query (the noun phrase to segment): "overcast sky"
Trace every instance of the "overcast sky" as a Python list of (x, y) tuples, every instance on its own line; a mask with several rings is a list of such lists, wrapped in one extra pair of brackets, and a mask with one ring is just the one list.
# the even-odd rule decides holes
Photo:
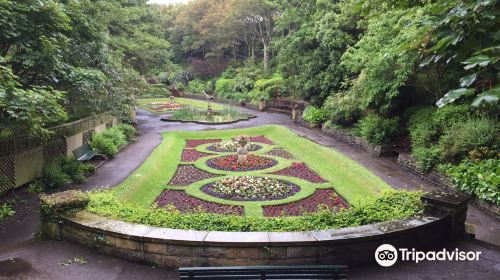
[(149, 3), (156, 4), (166, 4), (181, 3), (185, 3), (191, 0), (149, 0), (148, 4)]

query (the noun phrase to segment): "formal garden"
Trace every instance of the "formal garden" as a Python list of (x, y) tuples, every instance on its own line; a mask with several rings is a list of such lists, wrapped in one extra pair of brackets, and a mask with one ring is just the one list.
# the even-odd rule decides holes
[[(8, 256), (0, 250), (0, 267), (25, 253), (30, 255), (32, 271), (43, 272), (40, 256), (57, 254), (46, 249), (43, 237), (80, 243), (97, 251), (164, 267), (177, 267), (196, 259), (196, 265), (257, 264), (282, 264), (354, 263), (372, 260), (374, 248), (384, 242), (427, 248), (469, 242), (473, 237), (500, 245), (500, 113), (498, 10), (499, 1), (405, 1), (383, 0), (293, 1), (271, 0), (21, 0), (0, 2), (0, 249), (19, 251)], [(53, 278), (60, 273), (34, 274), (34, 278)], [(80, 261), (77, 255), (63, 265)]]
[[(342, 154), (299, 137), (283, 126), (264, 126), (255, 128), (200, 132), (168, 132), (163, 134), (164, 140), (145, 162), (121, 184), (112, 190), (91, 192), (87, 210), (92, 213), (126, 221), (172, 228), (206, 230), (252, 231), (291, 231), (346, 227), (407, 217), (420, 213), (422, 206), (419, 201), (420, 192), (395, 191), (379, 178)], [(242, 142), (244, 146), (244, 160), (240, 160), (242, 156)]]

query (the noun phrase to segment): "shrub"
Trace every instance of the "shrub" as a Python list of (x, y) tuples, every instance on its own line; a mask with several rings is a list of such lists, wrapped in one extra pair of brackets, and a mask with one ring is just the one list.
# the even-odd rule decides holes
[(321, 123), (325, 121), (326, 120), (326, 116), (325, 111), (319, 108), (313, 106), (309, 106), (304, 110), (303, 117), (305, 121), (313, 123)]
[(215, 84), (215, 90), (217, 95), (225, 98), (229, 97), (233, 92), (233, 89), (235, 84), (235, 80), (233, 79), (218, 78)]
[(97, 134), (92, 137), (90, 144), (93, 149), (97, 150), (107, 156), (113, 157), (118, 151), (118, 147), (115, 145), (113, 140), (109, 138), (102, 134)]
[(56, 160), (55, 164), (57, 164), (61, 167), (62, 171), (70, 177), (72, 182), (75, 183), (81, 184), (85, 181), (85, 177), (83, 172), (81, 168), (81, 163), (75, 159), (70, 157), (62, 156), (64, 157), (60, 157)]
[(186, 89), (186, 85), (185, 87), (184, 83), (178, 82), (180, 83), (176, 83), (175, 86), (178, 91), (184, 91)]
[(398, 118), (384, 118), (378, 115), (374, 114), (370, 114), (358, 122), (358, 129), (360, 136), (364, 138), (373, 144), (381, 144), (388, 143), (397, 132), (398, 130)]
[(112, 139), (113, 142), (116, 147), (119, 148), (127, 144), (127, 141), (125, 136), (122, 132), (118, 127), (119, 126), (115, 126), (108, 129), (101, 133), (107, 138)]
[(457, 188), (467, 193), (475, 196), (482, 200), (490, 202), (500, 206), (500, 159), (488, 159), (476, 163), (466, 160), (456, 166), (452, 165), (448, 165), (444, 167), (446, 174), (450, 176)]
[(436, 111), (436, 107), (430, 106), (415, 106), (409, 108), (402, 114), (402, 118), (410, 132), (417, 126), (421, 124), (433, 124), (433, 116)]
[(170, 92), (169, 92), (167, 87), (163, 84), (150, 84), (145, 87), (145, 92), (140, 96), (147, 97), (168, 97), (170, 96)]
[(274, 99), (286, 91), (283, 78), (279, 74), (275, 74), (274, 76), (269, 79), (260, 79), (256, 81), (250, 94), (252, 100), (254, 101)]
[(429, 171), (433, 169), (440, 161), (440, 157), (442, 152), (440, 148), (437, 146), (432, 146), (430, 147), (420, 147), (414, 148), (412, 152), (412, 156), (418, 161), (418, 167), (423, 171)]
[(57, 222), (59, 214), (74, 210), (77, 210), (85, 208), (89, 201), (88, 195), (78, 190), (69, 190), (65, 191), (49, 195), (40, 195), (40, 211), (42, 219), (46, 221), (50, 221)]
[(45, 190), (43, 183), (41, 181), (37, 180), (30, 184), (28, 188), (28, 193), (32, 194), (36, 194), (43, 193)]
[(80, 168), (84, 175), (85, 174), (91, 174), (95, 172), (96, 168), (96, 166), (94, 164), (90, 163), (82, 163), (80, 167)]
[(0, 207), (0, 224), (6, 218), (14, 215), (15, 213), (15, 212), (10, 204), (7, 203), (3, 203)]
[(126, 141), (128, 142), (132, 141), (135, 137), (137, 133), (136, 129), (131, 125), (127, 124), (121, 124), (117, 126), (117, 127), (122, 133), (125, 137)]
[(341, 94), (337, 94), (329, 96), (325, 102), (323, 108), (330, 116), (330, 120), (334, 123), (345, 127), (353, 124), (360, 118), (361, 114), (361, 110), (359, 104), (359, 102), (354, 95), (339, 93)]
[(439, 144), (443, 150), (442, 159), (449, 161), (456, 161), (465, 157), (469, 152), (469, 151), (483, 147), (498, 147), (500, 139), (499, 131), (499, 125), (494, 120), (484, 118), (480, 119), (470, 119), (464, 122), (456, 122), (450, 129), (446, 130), (444, 134), (441, 138)]
[(198, 79), (194, 79), (188, 83), (188, 89), (193, 93), (201, 93), (206, 90), (206, 83), (203, 81)]
[(72, 182), (70, 176), (64, 172), (60, 165), (55, 162), (45, 166), (42, 170), (42, 174), (40, 180), (45, 187), (49, 189), (54, 189), (66, 186)]
[(469, 106), (465, 105), (455, 105), (451, 104), (438, 109), (433, 116), (433, 121), (436, 126), (440, 129), (445, 129), (450, 127), (454, 125), (455, 123), (464, 122), (470, 118), (470, 111)]
[(100, 191), (90, 193), (90, 202), (86, 210), (93, 213), (115, 219), (123, 220), (127, 222), (139, 223), (162, 227), (182, 229), (228, 231), (303, 231), (327, 229), (355, 226), (398, 219), (408, 218), (422, 212), (423, 207), (420, 201), (421, 192), (398, 191), (385, 192), (373, 202), (360, 206), (354, 206), (336, 213), (326, 209), (296, 217), (280, 217), (270, 218), (211, 214), (200, 212), (181, 214), (174, 206), (163, 208), (137, 205), (119, 201), (113, 191)]

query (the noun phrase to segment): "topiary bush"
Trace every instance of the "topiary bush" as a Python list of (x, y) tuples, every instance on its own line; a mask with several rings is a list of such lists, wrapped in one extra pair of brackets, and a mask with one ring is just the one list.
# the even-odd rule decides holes
[(465, 160), (458, 165), (452, 165), (450, 164), (440, 167), (452, 180), (459, 190), (475, 196), (482, 200), (493, 203), (498, 206), (500, 206), (500, 159), (488, 159), (476, 163), (466, 160)]
[(359, 135), (369, 141), (370, 143), (379, 145), (387, 143), (395, 136), (398, 131), (398, 127), (399, 119), (395, 117), (393, 118), (384, 118), (376, 114), (370, 114), (363, 118), (357, 123)]
[(71, 211), (79, 210), (85, 208), (89, 202), (89, 198), (88, 195), (78, 190), (69, 190), (57, 193), (49, 195), (40, 195), (40, 212), (42, 220), (52, 222), (58, 222), (59, 215)]
[(327, 117), (325, 111), (320, 108), (315, 107), (313, 106), (309, 106), (304, 110), (303, 115), (303, 119), (308, 122), (318, 124), (323, 122), (326, 121)]

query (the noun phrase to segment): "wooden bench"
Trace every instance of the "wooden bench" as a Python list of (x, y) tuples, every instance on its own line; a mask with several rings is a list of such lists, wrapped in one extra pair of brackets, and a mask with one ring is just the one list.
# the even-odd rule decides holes
[(91, 146), (87, 143), (88, 144), (84, 144), (73, 151), (73, 153), (76, 159), (80, 161), (87, 161), (92, 159), (96, 156), (99, 155), (99, 151), (92, 150)]
[(212, 280), (223, 279), (257, 279), (261, 280), (268, 279), (347, 279), (347, 273), (348, 269), (347, 265), (316, 265), (312, 266), (259, 266), (237, 267), (199, 267), (179, 268), (180, 279), (208, 279)]

